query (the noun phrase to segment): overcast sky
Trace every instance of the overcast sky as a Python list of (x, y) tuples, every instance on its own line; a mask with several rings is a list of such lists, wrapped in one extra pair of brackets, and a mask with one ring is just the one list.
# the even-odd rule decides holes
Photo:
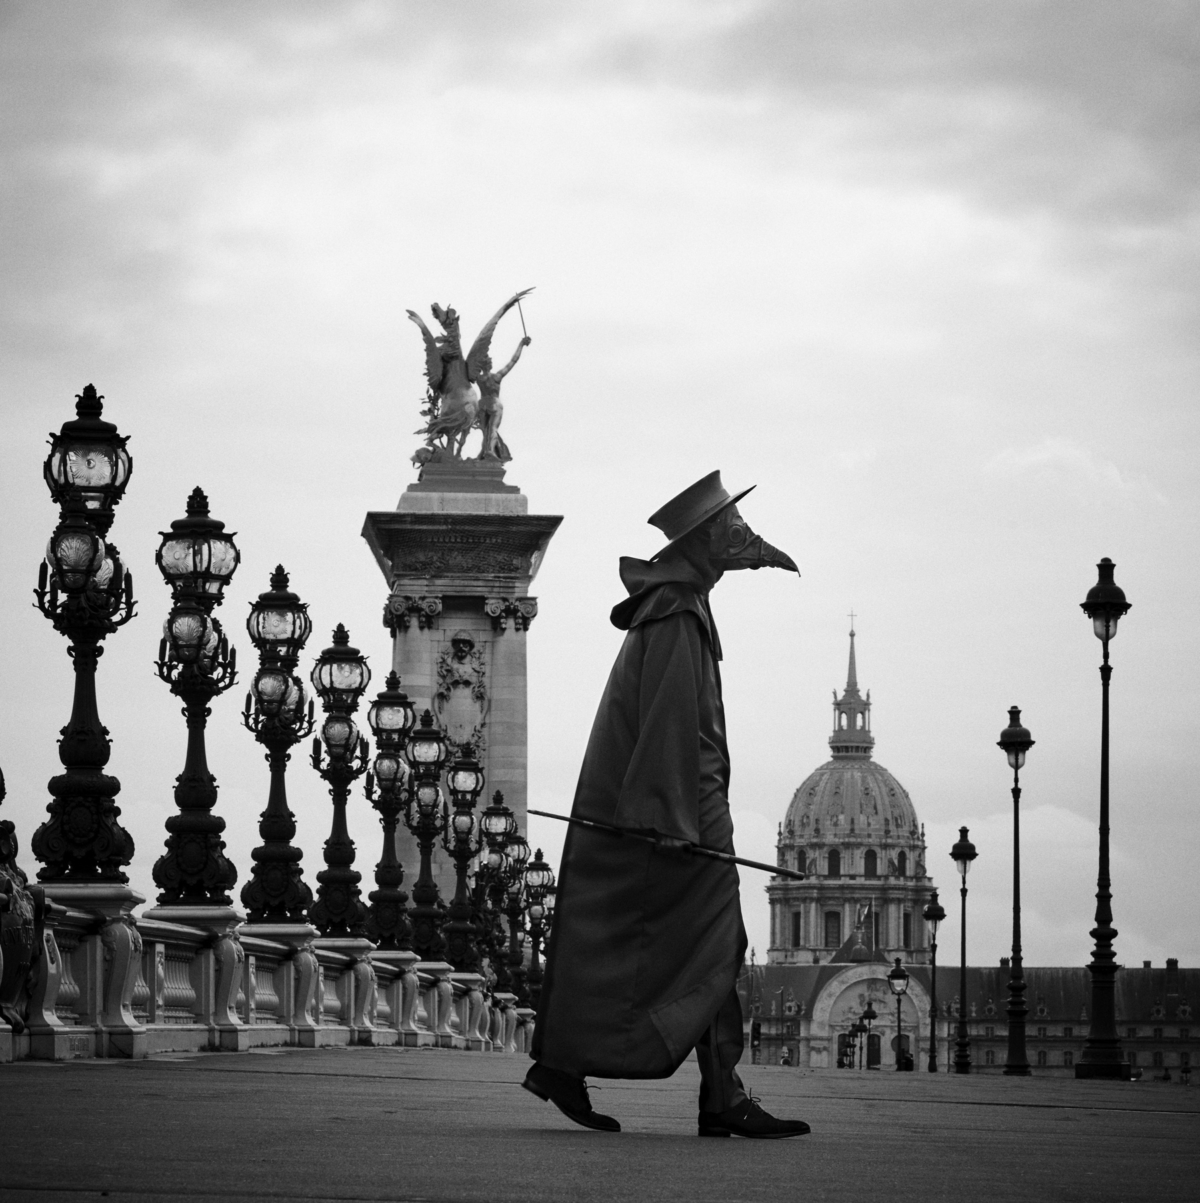
[[(750, 3), (126, 3), (7, 3), (0, 7), (3, 407), (0, 756), (26, 870), (72, 688), (65, 643), (28, 603), (54, 512), (40, 478), (46, 432), (73, 416), (73, 396), (92, 380), (134, 452), (134, 473), (111, 536), (135, 571), (142, 617), (108, 641), (98, 688), (126, 825), (138, 843), (133, 880), (147, 895), (185, 745), (178, 705), (151, 670), (169, 594), (152, 565), (158, 535), (200, 483), (245, 556), (221, 616), (250, 665), (242, 619), (279, 560), (312, 610), (314, 655), (341, 620), (381, 674), (389, 659), (384, 582), (359, 534), (366, 511), (391, 508), (410, 481), (423, 385), (421, 343), (403, 310), (453, 302), (471, 333), (515, 289), (537, 285), (524, 307), (533, 344), (505, 385), (504, 435), (532, 512), (565, 515), (534, 588), (542, 610), (530, 633), (530, 804), (565, 811), (619, 635), (608, 623), (619, 554), (652, 555), (660, 543), (645, 517), (698, 476), (719, 467), (730, 489), (759, 485), (742, 507), (753, 527), (794, 557), (804, 576), (737, 573), (713, 593), (722, 640), (739, 852), (771, 861), (776, 829), (798, 784), (828, 756), (831, 690), (844, 684), (849, 610), (858, 613), (860, 683), (872, 691), (876, 757), (904, 783), (927, 830), (930, 868), (949, 911), (944, 947), (959, 938), (950, 846), (965, 823), (980, 851), (971, 879), (970, 960), (989, 964), (1009, 951), (1011, 778), (995, 742), (1015, 703), (1037, 739), (1022, 780), (1026, 962), (1079, 965), (1089, 957), (1096, 861), (1100, 647), (1078, 607), (1106, 554), (1134, 606), (1113, 646), (1113, 877), (1118, 959), (1200, 965), (1197, 631), (1197, 263), (1200, 244), (1200, 6), (1195, 3)], [(245, 879), (268, 778), (234, 692), (214, 702), (209, 744), (231, 856)], [(288, 775), (310, 882), (330, 823), (324, 786), (300, 756)], [(742, 896), (760, 961), (767, 941), (763, 877), (745, 872)], [(350, 821), (368, 879), (380, 843), (372, 812), (359, 796)], [(537, 820), (531, 838), (557, 852), (562, 833)], [(507, 356), (521, 331), (509, 318), (495, 344)]]

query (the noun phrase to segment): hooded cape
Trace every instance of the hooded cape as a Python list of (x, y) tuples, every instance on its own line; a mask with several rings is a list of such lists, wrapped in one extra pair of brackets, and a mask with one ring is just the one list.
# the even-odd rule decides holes
[[(567, 835), (532, 1049), (535, 1060), (582, 1077), (651, 1078), (671, 1076), (693, 1048), (732, 989), (746, 948), (735, 866), (572, 825)], [(620, 576), (632, 596), (613, 609), (612, 623), (628, 632), (603, 694), (584, 758), (572, 815), (734, 851), (728, 803), (729, 767), (718, 665), (719, 645), (706, 595), (716, 579), (706, 566), (675, 555), (652, 563), (623, 557)]]

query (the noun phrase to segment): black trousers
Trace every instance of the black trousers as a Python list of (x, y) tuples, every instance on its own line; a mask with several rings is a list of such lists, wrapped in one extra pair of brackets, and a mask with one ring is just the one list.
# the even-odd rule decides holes
[(742, 1081), (736, 1071), (736, 1066), (742, 1055), (744, 1044), (742, 1011), (736, 989), (732, 989), (696, 1047), (696, 1051), (701, 1077), (699, 1110), (712, 1113), (725, 1111), (747, 1098)]

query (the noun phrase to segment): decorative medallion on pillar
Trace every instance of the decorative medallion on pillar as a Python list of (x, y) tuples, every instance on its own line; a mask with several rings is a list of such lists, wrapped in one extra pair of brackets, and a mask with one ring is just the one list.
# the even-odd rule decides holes
[(512, 619), (514, 631), (527, 630), (538, 612), (537, 599), (530, 597), (511, 598), (491, 597), (484, 600), (484, 612), (491, 618), (493, 629), (503, 633), (507, 628), (508, 621)]
[(449, 645), (443, 648), (438, 659), (438, 682), (434, 700), (434, 712), (454, 751), (481, 756), (485, 747), (485, 728), (489, 706), (484, 656), (469, 631), (459, 629), (452, 634)]

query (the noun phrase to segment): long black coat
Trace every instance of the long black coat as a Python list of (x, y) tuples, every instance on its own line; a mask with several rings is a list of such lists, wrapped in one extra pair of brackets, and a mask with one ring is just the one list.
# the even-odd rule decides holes
[[(565, 845), (554, 922), (532, 1048), (532, 1057), (552, 1067), (583, 1076), (645, 1079), (670, 1076), (693, 1048), (732, 989), (746, 948), (736, 867), (715, 860), (661, 850), (647, 843), (571, 826)], [(613, 623), (628, 632), (603, 694), (586, 752), (572, 812), (575, 816), (645, 830), (733, 852), (728, 802), (729, 767), (718, 665), (719, 647), (707, 600), (708, 582), (686, 562), (656, 563), (622, 559), (622, 576), (632, 596), (613, 610)]]

